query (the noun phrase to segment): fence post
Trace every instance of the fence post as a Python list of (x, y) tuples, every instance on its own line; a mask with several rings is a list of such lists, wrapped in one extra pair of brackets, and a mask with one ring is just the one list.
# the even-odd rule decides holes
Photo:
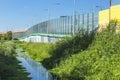
[(92, 32), (94, 29), (94, 13), (92, 11)]
[(82, 26), (84, 30), (84, 14), (82, 14)]
[(87, 15), (87, 34), (89, 34), (89, 12)]

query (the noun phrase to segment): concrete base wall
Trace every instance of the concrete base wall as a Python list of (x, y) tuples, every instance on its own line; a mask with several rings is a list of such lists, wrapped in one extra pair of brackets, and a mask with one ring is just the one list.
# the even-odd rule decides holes
[(23, 39), (20, 39), (20, 41), (29, 42), (37, 42), (50, 43), (54, 43), (58, 41), (64, 39), (62, 38), (55, 37), (43, 36), (30, 36)]

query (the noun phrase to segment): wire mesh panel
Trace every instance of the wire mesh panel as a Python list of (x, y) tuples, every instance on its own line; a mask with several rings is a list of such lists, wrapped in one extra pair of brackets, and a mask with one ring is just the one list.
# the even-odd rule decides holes
[[(31, 27), (27, 30), (24, 32), (16, 34), (13, 35), (14, 38), (19, 38), (30, 35), (31, 34), (35, 33), (39, 33), (44, 34), (42, 33), (47, 34), (66, 34), (64, 35), (69, 34), (71, 35), (73, 31), (72, 32), (73, 26), (73, 16), (63, 16), (59, 17), (59, 18), (46, 21), (42, 22)], [(75, 31), (73, 32), (78, 33), (76, 32), (80, 29), (86, 29), (84, 30), (88, 31), (88, 33), (93, 30), (97, 27), (98, 27), (98, 14), (96, 13), (88, 13), (86, 14), (79, 14), (75, 16), (75, 22), (74, 27)]]

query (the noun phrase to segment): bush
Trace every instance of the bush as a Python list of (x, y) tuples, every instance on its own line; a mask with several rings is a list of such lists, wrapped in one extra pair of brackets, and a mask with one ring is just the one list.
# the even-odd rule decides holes
[(15, 43), (20, 47), (21, 47), (27, 52), (28, 52), (31, 58), (37, 61), (41, 61), (46, 58), (50, 57), (50, 56), (49, 52), (48, 52), (52, 45), (53, 44), (41, 43), (34, 43), (30, 42), (30, 43), (23, 42), (17, 43), (19, 42)]
[(120, 62), (120, 56), (119, 51), (120, 53), (120, 46), (119, 48), (120, 42), (120, 35), (115, 33), (115, 30), (110, 27), (116, 28), (116, 25), (111, 25), (113, 26), (108, 26), (107, 29), (106, 29), (101, 32), (96, 34), (94, 39), (91, 45), (89, 45), (89, 47), (83, 51), (77, 53), (70, 56), (65, 59), (60, 61), (60, 64), (56, 65), (57, 66), (53, 68), (49, 71), (52, 73), (59, 78), (57, 79), (59, 80), (119, 80), (120, 78), (120, 65), (119, 60)]
[(21, 80), (19, 79), (24, 80), (29, 80), (31, 79), (26, 76), (30, 75), (26, 72), (25, 72), (24, 68), (23, 68), (17, 64), (19, 64), (19, 63), (15, 57), (16, 57), (15, 54), (16, 56), (15, 50), (15, 46), (13, 42), (9, 41), (5, 42), (7, 41), (0, 43), (1, 44), (0, 47), (0, 80)]
[(89, 44), (91, 44), (93, 39), (94, 39), (94, 32), (96, 31), (92, 31), (89, 35), (87, 32), (88, 31), (86, 31), (82, 29), (83, 30), (81, 30), (77, 33), (75, 37), (69, 38), (67, 38), (63, 40), (58, 42), (53, 46), (49, 52), (52, 56), (51, 57), (46, 59), (43, 61), (42, 62), (44, 66), (48, 69), (52, 69), (53, 68), (60, 63), (60, 61), (65, 59), (70, 56), (74, 54), (78, 54), (76, 53), (83, 51), (88, 48)]

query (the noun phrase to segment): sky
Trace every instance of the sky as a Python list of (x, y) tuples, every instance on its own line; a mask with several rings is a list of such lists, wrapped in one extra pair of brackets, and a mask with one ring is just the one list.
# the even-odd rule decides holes
[[(49, 20), (48, 19), (49, 13), (50, 15), (50, 19), (57, 18), (60, 16), (73, 15), (74, 0), (0, 0), (0, 32), (14, 31), (14, 32), (18, 31), (25, 30), (34, 25), (43, 21)], [(109, 6), (109, 0), (76, 0), (76, 12), (80, 13), (84, 13), (93, 12), (91, 11), (97, 12), (101, 9), (107, 9)], [(112, 0), (112, 5), (115, 5), (120, 4), (120, 0)], [(99, 6), (99, 8), (96, 8), (96, 6)]]

